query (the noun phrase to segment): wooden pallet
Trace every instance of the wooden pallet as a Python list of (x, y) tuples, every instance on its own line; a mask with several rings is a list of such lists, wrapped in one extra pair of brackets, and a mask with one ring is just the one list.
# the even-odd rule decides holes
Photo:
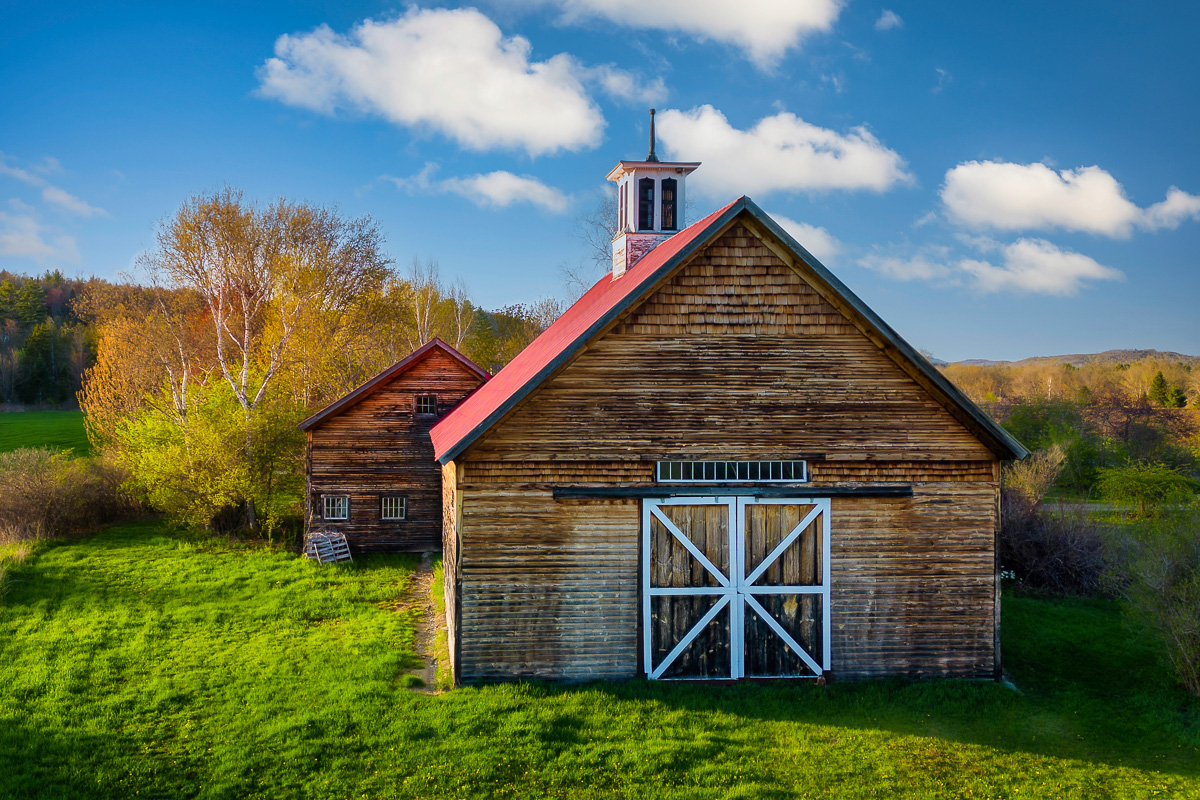
[(306, 537), (303, 553), (306, 558), (322, 563), (333, 563), (343, 561), (352, 561), (349, 545), (343, 533), (337, 532), (313, 532)]

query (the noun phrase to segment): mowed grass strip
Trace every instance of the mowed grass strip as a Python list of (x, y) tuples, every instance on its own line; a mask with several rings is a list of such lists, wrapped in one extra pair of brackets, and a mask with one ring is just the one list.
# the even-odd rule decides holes
[(58, 450), (72, 450), (76, 456), (89, 455), (90, 447), (84, 427), (84, 414), (80, 411), (27, 411), (23, 412), (0, 413), (0, 452), (6, 452), (25, 447), (46, 447)]
[(560, 686), (523, 683), (464, 688), (433, 697), (400, 688), (405, 670), (413, 666), (414, 621), (408, 592), (416, 558), (379, 556), (345, 566), (317, 566), (285, 553), (174, 533), (156, 521), (116, 527), (87, 540), (42, 545), (8, 566), (7, 590), (0, 600), (0, 797), (596, 797), (1103, 798), (1200, 796), (1200, 706), (1172, 687), (1156, 647), (1109, 602), (1006, 600), (1005, 655), (1022, 694), (989, 682), (884, 682), (720, 687), (640, 682)]

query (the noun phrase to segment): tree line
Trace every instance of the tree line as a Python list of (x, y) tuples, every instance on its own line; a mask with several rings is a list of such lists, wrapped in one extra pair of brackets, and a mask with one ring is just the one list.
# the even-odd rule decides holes
[(1200, 364), (1148, 357), (1125, 363), (1107, 363), (1098, 359), (1079, 365), (1043, 361), (1020, 365), (976, 365), (950, 364), (940, 367), (947, 377), (1033, 451), (1062, 450), (1064, 463), (1055, 483), (1058, 489), (1077, 496), (1094, 496), (1105, 470), (1156, 464), (1186, 477), (1200, 477)]
[(47, 272), (40, 276), (26, 276), (0, 270), (0, 404), (50, 405), (73, 404), (81, 386), (83, 374), (93, 361), (95, 352), (94, 330), (76, 314), (74, 301), (96, 281), (65, 278), (60, 271)]

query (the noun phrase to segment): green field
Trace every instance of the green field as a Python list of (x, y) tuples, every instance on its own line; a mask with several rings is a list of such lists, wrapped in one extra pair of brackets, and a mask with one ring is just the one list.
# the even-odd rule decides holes
[(0, 453), (24, 447), (48, 447), (56, 449), (72, 449), (76, 455), (86, 455), (91, 451), (85, 431), (83, 413), (79, 411), (28, 411), (26, 412), (0, 413)]
[(14, 562), (12, 545), (0, 607), (0, 797), (70, 798), (147, 797), (680, 797), (1019, 798), (1200, 797), (1200, 704), (1172, 687), (1155, 645), (1109, 602), (1005, 599), (1006, 662), (1021, 693), (987, 682), (694, 686), (632, 682), (566, 686), (519, 684), (458, 689), (435, 697), (403, 688), (413, 664), (414, 618), (406, 594), (415, 559), (383, 556), (348, 566), (316, 566), (286, 553), (179, 533), (151, 520), (112, 528), (90, 539), (40, 544)]

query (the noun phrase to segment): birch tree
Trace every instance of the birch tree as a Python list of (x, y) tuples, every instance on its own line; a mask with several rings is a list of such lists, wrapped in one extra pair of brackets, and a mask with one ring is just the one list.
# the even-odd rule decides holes
[[(192, 197), (158, 231), (155, 248), (141, 261), (155, 281), (173, 290), (196, 294), (204, 305), (213, 335), (215, 370), (228, 385), (243, 417), (245, 460), (254, 456), (254, 420), (290, 353), (299, 323), (311, 310), (337, 315), (348, 309), (361, 294), (378, 289), (388, 274), (388, 260), (381, 252), (382, 235), (371, 219), (345, 220), (331, 209), (280, 200), (263, 207), (247, 201), (240, 191), (225, 187), (217, 193)], [(257, 525), (253, 497), (247, 497), (245, 511), (247, 527)]]

